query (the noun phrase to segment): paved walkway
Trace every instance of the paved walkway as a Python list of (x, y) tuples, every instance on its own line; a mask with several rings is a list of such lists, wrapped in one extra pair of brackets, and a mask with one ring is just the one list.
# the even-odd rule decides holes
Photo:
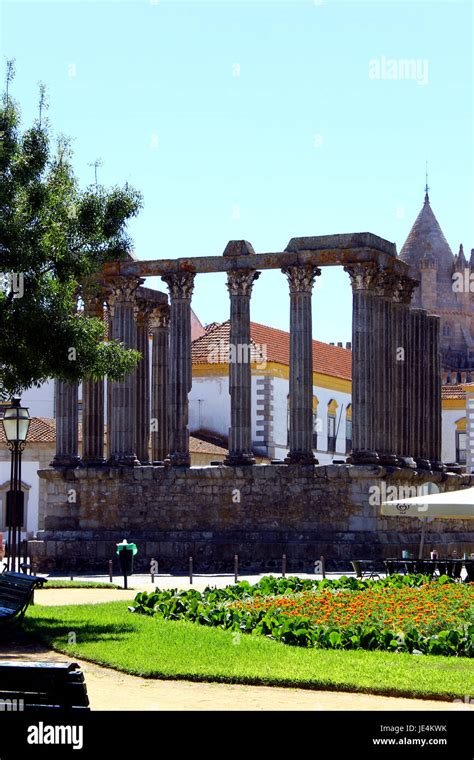
[[(172, 588), (185, 589), (194, 588), (202, 592), (207, 586), (215, 586), (221, 588), (234, 583), (234, 574), (208, 575), (194, 575), (192, 584), (190, 584), (189, 576), (161, 575), (156, 575), (152, 584), (150, 574), (144, 575), (132, 575), (128, 580), (129, 589), (47, 589), (35, 591), (35, 599), (38, 604), (50, 605), (85, 604), (133, 599), (138, 591), (153, 591), (158, 587), (162, 589), (168, 589)], [(109, 576), (74, 576), (75, 581), (89, 581), (105, 583), (109, 583)], [(239, 580), (246, 580), (252, 584), (256, 583), (264, 576), (263, 575), (251, 575), (239, 577)], [(123, 578), (116, 576), (113, 581), (117, 585), (123, 585)], [(315, 579), (321, 576), (299, 574), (298, 577)], [(55, 577), (51, 581), (70, 580), (70, 577)], [(334, 574), (326, 577), (331, 578), (340, 577), (341, 574)]]
[[(385, 697), (365, 694), (258, 686), (249, 686), (169, 680), (147, 679), (127, 674), (74, 658), (81, 666), (84, 672), (92, 710), (166, 711), (171, 710), (185, 711), (206, 710), (230, 711), (249, 710), (253, 711), (268, 710), (315, 711), (336, 710), (349, 711), (356, 710), (379, 711), (391, 710), (404, 711), (474, 710), (474, 706), (458, 703)], [(27, 659), (57, 661), (71, 661), (71, 658), (36, 645), (15, 644), (6, 651), (0, 644), (0, 660)]]
[(135, 587), (135, 590), (111, 589), (62, 589), (36, 590), (34, 596), (35, 603), (40, 605), (51, 606), (79, 604), (89, 604), (102, 603), (116, 601), (126, 601), (133, 600), (137, 592), (145, 590), (150, 591), (154, 590), (154, 586), (149, 585), (147, 586)]
[[(188, 574), (162, 574), (154, 575), (154, 581), (152, 585), (150, 573), (135, 573), (127, 579), (130, 587), (136, 587), (144, 584), (162, 588), (187, 588), (191, 587)], [(218, 574), (194, 574), (192, 587), (204, 589), (207, 585), (221, 587), (234, 584), (235, 580), (233, 573), (222, 573)], [(266, 576), (281, 578), (281, 573), (268, 572), (259, 574), (243, 575), (238, 575), (238, 581), (245, 580), (252, 584), (256, 583)], [(86, 581), (106, 583), (110, 583), (110, 576), (105, 574), (91, 575), (73, 575), (74, 581)], [(287, 573), (286, 577), (295, 576), (305, 579), (322, 580), (321, 574), (296, 573)], [(48, 577), (53, 581), (71, 580), (71, 576), (63, 575), (48, 576), (40, 573), (39, 576)], [(343, 575), (356, 577), (354, 573), (331, 573), (324, 576), (330, 579), (339, 578)], [(112, 581), (118, 585), (123, 586), (123, 576), (115, 574)]]

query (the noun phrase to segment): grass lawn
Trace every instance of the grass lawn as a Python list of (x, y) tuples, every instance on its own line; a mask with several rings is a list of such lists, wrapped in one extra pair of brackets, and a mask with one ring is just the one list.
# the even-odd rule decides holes
[[(128, 613), (126, 601), (101, 604), (54, 607), (40, 605), (29, 608), (23, 627), (44, 643), (61, 652), (136, 675), (149, 677), (302, 687), (320, 689), (355, 691), (395, 696), (428, 697), (450, 700), (474, 693), (474, 663), (467, 658), (380, 652), (309, 649), (281, 644), (261, 636), (244, 635), (183, 621), (174, 622)], [(68, 644), (71, 632), (75, 632), (76, 644)]]

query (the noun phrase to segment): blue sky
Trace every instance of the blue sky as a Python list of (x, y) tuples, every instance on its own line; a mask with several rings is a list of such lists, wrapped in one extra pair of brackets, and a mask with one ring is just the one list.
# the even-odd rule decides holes
[[(139, 0), (29, 2), (4, 0), (0, 2), (0, 46), (2, 57), (16, 57), (17, 74), (12, 92), (22, 106), (25, 125), (35, 116), (38, 80), (47, 83), (50, 102), (49, 116), (54, 130), (74, 137), (75, 169), (84, 186), (93, 180), (92, 161), (102, 158), (98, 181), (108, 184), (129, 182), (144, 193), (145, 207), (130, 227), (138, 258), (169, 258), (194, 255), (220, 255), (229, 239), (248, 239), (258, 252), (283, 250), (291, 237), (368, 230), (397, 243), (399, 251), (423, 202), (425, 162), (428, 158), (431, 204), (452, 248), (474, 248), (472, 76), (473, 66), (472, 3), (447, 0), (441, 2), (296, 0), (290, 2)], [(313, 296), (314, 337), (327, 341), (350, 340), (351, 299), (347, 276), (340, 270), (324, 269)], [(288, 330), (289, 312), (287, 281), (279, 272), (264, 272), (254, 287), (252, 319)], [(193, 307), (203, 323), (228, 318), (228, 298), (222, 274), (197, 277)], [(411, 59), (420, 67), (411, 79), (401, 79), (400, 60)]]

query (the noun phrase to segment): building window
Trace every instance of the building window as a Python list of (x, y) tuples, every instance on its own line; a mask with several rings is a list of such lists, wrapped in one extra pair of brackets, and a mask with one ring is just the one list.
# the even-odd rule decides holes
[(335, 417), (328, 415), (328, 453), (334, 453), (336, 449), (336, 422)]
[(352, 451), (352, 404), (348, 404), (346, 411), (346, 425), (345, 430), (346, 446), (345, 448), (346, 454), (350, 454)]
[[(3, 540), (7, 541), (8, 529), (6, 525), (7, 513), (7, 494), (10, 489), (10, 480), (9, 480), (1, 485), (0, 486), (0, 530), (3, 534)], [(21, 487), (24, 494), (24, 516), (23, 525), (21, 531), (26, 532), (28, 524), (28, 501), (30, 486), (22, 481)]]
[(335, 453), (336, 449), (336, 416), (338, 405), (336, 399), (331, 399), (328, 405), (327, 420), (328, 441), (327, 448), (328, 453)]
[(461, 465), (466, 465), (466, 447), (467, 443), (466, 428), (466, 417), (462, 417), (455, 422), (455, 431), (456, 453), (456, 462)]
[(456, 432), (456, 461), (458, 464), (465, 465), (466, 463), (466, 432)]
[(442, 333), (444, 337), (450, 337), (451, 333), (451, 328), (449, 324), (444, 324), (446, 325), (443, 325)]
[(318, 445), (318, 400), (316, 396), (313, 396), (313, 401), (312, 405), (313, 413), (313, 425), (312, 448), (317, 451)]

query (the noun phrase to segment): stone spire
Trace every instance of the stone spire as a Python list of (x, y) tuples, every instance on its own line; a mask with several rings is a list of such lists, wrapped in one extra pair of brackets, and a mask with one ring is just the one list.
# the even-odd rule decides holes
[[(456, 305), (456, 300), (452, 288), (452, 277), (454, 261), (453, 253), (443, 233), (436, 217), (431, 208), (427, 189), (426, 189), (424, 204), (414, 223), (406, 240), (400, 252), (400, 258), (410, 265), (410, 276), (418, 278), (421, 269), (430, 264), (429, 268), (436, 268), (436, 292), (437, 300), (441, 299), (445, 305)], [(418, 306), (422, 305), (423, 287), (414, 294), (413, 305)]]

